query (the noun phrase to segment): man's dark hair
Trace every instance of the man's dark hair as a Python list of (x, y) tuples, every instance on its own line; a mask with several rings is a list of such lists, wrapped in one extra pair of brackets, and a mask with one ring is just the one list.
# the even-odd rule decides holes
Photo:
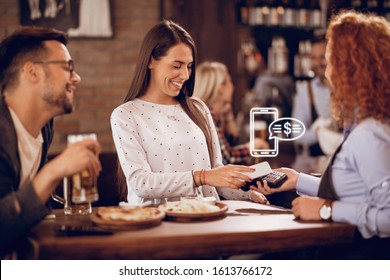
[(67, 44), (68, 38), (67, 33), (50, 28), (29, 26), (27, 27), (22, 27), (3, 39), (0, 44), (0, 93), (4, 91), (5, 87), (15, 82), (19, 64), (24, 61), (33, 57), (36, 59), (45, 48), (44, 41), (51, 40), (55, 40), (65, 45)]

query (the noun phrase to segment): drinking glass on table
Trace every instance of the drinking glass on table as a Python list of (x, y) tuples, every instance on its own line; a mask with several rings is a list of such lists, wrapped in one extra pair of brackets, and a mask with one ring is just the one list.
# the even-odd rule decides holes
[[(264, 140), (266, 143), (267, 141), (267, 122), (265, 121), (254, 121), (254, 137), (257, 138)], [(255, 147), (255, 149), (258, 149), (260, 147)]]
[[(99, 198), (97, 184), (97, 177), (90, 174), (88, 170), (83, 170), (82, 172), (74, 174), (63, 179), (63, 192), (64, 198), (60, 197), (55, 194), (52, 195), (53, 199), (60, 203), (64, 204), (64, 213), (67, 215), (83, 215), (92, 213), (92, 207), (91, 203), (97, 201)], [(95, 133), (91, 133), (89, 134), (76, 134), (68, 135), (67, 141), (68, 145), (87, 139), (97, 140), (97, 137)]]

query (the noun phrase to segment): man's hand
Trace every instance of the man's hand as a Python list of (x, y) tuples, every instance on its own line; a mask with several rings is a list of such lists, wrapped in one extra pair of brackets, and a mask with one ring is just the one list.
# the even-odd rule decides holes
[(325, 199), (320, 198), (316, 197), (311, 197), (304, 196), (296, 198), (292, 202), (292, 210), (295, 217), (301, 219), (301, 220), (312, 221), (320, 221), (321, 219), (319, 212), (320, 214), (320, 209), (325, 202)]
[(250, 188), (251, 190), (259, 192), (265, 195), (268, 195), (285, 191), (292, 190), (296, 189), (296, 186), (299, 174), (298, 172), (292, 169), (288, 168), (279, 168), (277, 169), (273, 169), (276, 171), (281, 172), (286, 174), (288, 178), (287, 179), (282, 185), (277, 188), (270, 188), (268, 185), (267, 181), (263, 180), (262, 182), (263, 184), (262, 186), (261, 182), (257, 182), (257, 186), (251, 186)]
[(33, 185), (37, 195), (40, 199), (42, 203), (45, 203), (57, 185), (59, 181), (66, 177), (77, 173), (87, 169), (92, 176), (98, 176), (102, 168), (98, 157), (100, 152), (100, 144), (96, 141), (91, 139), (87, 139), (68, 146), (61, 154), (46, 164), (37, 174), (33, 180)]

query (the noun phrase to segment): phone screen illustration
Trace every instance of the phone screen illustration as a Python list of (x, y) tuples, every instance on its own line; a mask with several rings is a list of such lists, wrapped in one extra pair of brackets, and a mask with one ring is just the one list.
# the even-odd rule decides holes
[[(270, 135), (268, 127), (274, 121), (278, 119), (278, 112), (276, 108), (253, 108), (250, 113), (250, 139), (251, 155), (257, 157), (275, 157), (278, 153), (278, 138), (274, 137), (271, 139), (269, 139)], [(263, 147), (257, 146), (256, 143), (255, 138), (260, 138), (267, 142), (269, 146), (268, 150)]]

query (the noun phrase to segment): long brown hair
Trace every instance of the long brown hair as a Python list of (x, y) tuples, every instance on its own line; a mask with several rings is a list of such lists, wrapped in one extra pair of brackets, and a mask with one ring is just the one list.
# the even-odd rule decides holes
[[(181, 105), (183, 109), (196, 125), (201, 129), (205, 136), (207, 144), (211, 165), (214, 166), (214, 160), (210, 127), (207, 118), (201, 110), (201, 104), (196, 100), (189, 98), (192, 96), (195, 82), (196, 54), (196, 50), (195, 43), (189, 33), (178, 24), (168, 20), (163, 20), (152, 28), (146, 35), (142, 43), (130, 88), (124, 100), (124, 103), (144, 95), (150, 81), (150, 70), (148, 66), (152, 58), (157, 61), (167, 54), (168, 50), (181, 42), (191, 48), (193, 57), (192, 69), (190, 77), (185, 83), (182, 89), (176, 99)], [(124, 187), (126, 181), (122, 169), (118, 163), (118, 179), (121, 186)]]
[(368, 117), (372, 117), (382, 122), (390, 123), (390, 24), (382, 17), (364, 14), (353, 11), (344, 11), (334, 16), (330, 23), (327, 33), (328, 43), (328, 62), (331, 67), (331, 75), (330, 80), (333, 86), (332, 100), (332, 104), (335, 117), (344, 122), (351, 123), (355, 121), (359, 122)]

